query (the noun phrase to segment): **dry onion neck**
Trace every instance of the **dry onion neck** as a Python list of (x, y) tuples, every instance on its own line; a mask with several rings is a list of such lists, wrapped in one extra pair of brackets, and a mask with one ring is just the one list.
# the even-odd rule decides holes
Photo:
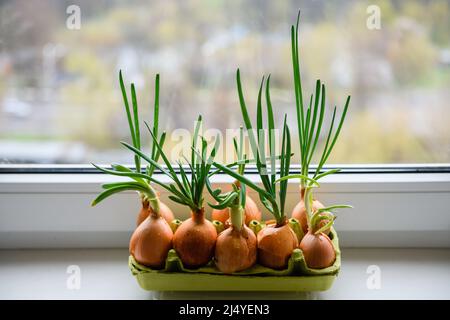
[(196, 211), (192, 211), (192, 219), (197, 223), (202, 223), (204, 220), (205, 219), (205, 215), (204, 208), (201, 208), (199, 209), (194, 210)]
[(159, 198), (156, 193), (154, 189), (149, 185), (149, 191), (146, 193), (145, 193), (143, 197), (144, 201), (148, 201), (149, 205), (150, 209), (151, 207), (151, 212), (155, 217), (159, 217), (161, 216), (160, 211), (160, 202)]
[(285, 226), (288, 222), (288, 220), (286, 216), (284, 216), (282, 220), (281, 218), (278, 222), (277, 220), (275, 227), (277, 228)]
[(305, 189), (305, 196), (304, 200), (306, 212), (306, 214), (308, 229), (311, 229), (311, 218), (312, 214), (311, 210), (312, 206), (312, 192), (311, 188), (307, 187)]
[(239, 204), (235, 205), (230, 206), (230, 215), (231, 223), (234, 229), (238, 230), (236, 231), (241, 231), (242, 228), (244, 223), (244, 211), (243, 207)]

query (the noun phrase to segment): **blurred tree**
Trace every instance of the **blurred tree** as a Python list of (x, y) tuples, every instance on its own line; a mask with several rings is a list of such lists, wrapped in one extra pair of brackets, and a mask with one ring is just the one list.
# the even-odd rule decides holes
[(406, 159), (414, 158), (414, 162), (423, 163), (433, 160), (431, 156), (417, 138), (410, 134), (411, 128), (407, 126), (408, 122), (408, 115), (396, 108), (391, 108), (387, 113), (382, 116), (375, 117), (371, 112), (367, 110), (351, 114), (347, 126), (343, 128), (341, 139), (337, 144), (330, 157), (329, 163), (402, 163)]
[(393, 68), (394, 73), (399, 83), (404, 84), (416, 83), (431, 73), (433, 66), (437, 64), (437, 53), (434, 47), (425, 33), (415, 21), (408, 19), (401, 19), (395, 27), (395, 31), (387, 49), (387, 56)]
[(64, 85), (61, 89), (61, 94), (63, 103), (58, 110), (60, 121), (61, 131), (67, 133), (70, 140), (80, 140), (85, 142), (90, 146), (101, 149), (115, 147), (117, 143), (111, 139), (111, 135), (116, 131), (112, 124), (112, 118), (120, 109), (120, 95), (113, 91), (114, 86), (111, 80), (111, 68), (103, 61), (90, 51), (84, 50), (74, 50), (69, 52), (65, 59), (65, 65), (66, 71), (74, 74), (76, 79)]
[[(0, 137), (23, 136), (35, 140), (42, 131), (41, 123), (46, 123), (52, 139), (78, 140), (90, 147), (95, 157), (119, 147), (117, 140), (126, 139), (128, 135), (117, 78), (118, 69), (123, 68), (127, 83), (135, 81), (142, 115), (146, 119), (151, 119), (154, 73), (161, 72), (161, 115), (165, 130), (183, 127), (190, 129), (198, 113), (203, 113), (206, 126), (224, 130), (241, 124), (235, 81), (235, 69), (240, 66), (250, 112), (254, 114), (258, 87), (262, 75), (272, 74), (272, 97), (279, 123), (284, 112), (288, 112), (290, 124), (295, 126), (295, 119), (289, 27), (296, 17), (298, 8), (302, 9), (300, 35), (301, 68), (305, 94), (309, 95), (313, 90), (315, 79), (319, 78), (327, 84), (327, 107), (341, 106), (347, 93), (352, 95), (349, 121), (333, 158), (334, 162), (387, 162), (450, 161), (447, 118), (448, 113), (446, 92), (450, 84), (450, 72), (444, 56), (450, 41), (450, 12), (448, 0), (386, 0), (286, 1), (254, 0), (191, 0), (75, 1), (82, 9), (82, 28), (76, 31), (66, 30), (66, 7), (74, 1), (45, 0), (33, 6), (26, 0), (0, 2), (0, 61), (9, 61), (7, 74), (0, 70)], [(24, 119), (11, 121), (11, 116), (2, 111), (3, 99), (11, 96), (23, 100), (39, 109)], [(382, 23), (380, 31), (366, 28), (367, 7), (370, 3), (380, 6)], [(59, 47), (61, 55), (55, 55), (50, 68), (43, 52), (52, 47)], [(427, 126), (418, 126), (417, 114), (424, 116)], [(174, 144), (168, 140), (168, 148)]]

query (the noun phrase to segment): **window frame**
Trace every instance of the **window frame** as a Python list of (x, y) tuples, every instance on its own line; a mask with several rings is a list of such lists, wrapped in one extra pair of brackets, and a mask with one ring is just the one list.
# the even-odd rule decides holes
[[(411, 164), (333, 164), (323, 166), (322, 171), (338, 168), (342, 170), (335, 174), (350, 174), (355, 173), (362, 174), (405, 173), (450, 173), (450, 163), (413, 163)], [(46, 174), (52, 173), (59, 174), (86, 174), (99, 173), (99, 171), (90, 164), (0, 164), (0, 174), (37, 174), (41, 173)], [(247, 165), (246, 169), (246, 173), (251, 174), (257, 173), (255, 166)], [(300, 165), (292, 164), (291, 169), (291, 173), (299, 173)], [(315, 171), (317, 165), (310, 165), (310, 174)], [(134, 170), (134, 164), (127, 164), (126, 166)], [(99, 165), (105, 168), (110, 166), (106, 164)], [(189, 172), (189, 166), (184, 166), (185, 170)], [(177, 171), (176, 166), (173, 170)]]

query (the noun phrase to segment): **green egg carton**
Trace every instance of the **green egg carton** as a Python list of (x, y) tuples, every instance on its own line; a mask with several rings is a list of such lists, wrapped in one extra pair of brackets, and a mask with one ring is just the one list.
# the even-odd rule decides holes
[(184, 267), (175, 250), (170, 250), (166, 260), (165, 269), (155, 270), (140, 264), (130, 255), (129, 260), (129, 266), (132, 273), (136, 278), (139, 284), (143, 289), (153, 291), (284, 291), (307, 292), (328, 290), (332, 285), (340, 270), (341, 258), (337, 234), (332, 227), (330, 235), (336, 254), (336, 260), (332, 266), (322, 269), (312, 269), (307, 266), (301, 249), (295, 249), (292, 254), (288, 263), (288, 268), (283, 270), (274, 270), (257, 264), (246, 270), (229, 275), (224, 274), (216, 268), (213, 261), (203, 267), (196, 269), (188, 269)]

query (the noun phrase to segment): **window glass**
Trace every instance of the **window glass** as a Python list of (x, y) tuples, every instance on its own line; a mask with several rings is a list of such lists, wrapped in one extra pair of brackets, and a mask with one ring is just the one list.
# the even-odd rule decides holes
[(197, 1), (193, 0), (111, 1), (0, 1), (0, 163), (88, 163), (133, 162), (130, 154), (118, 144), (120, 140), (130, 140), (118, 82), (118, 71), (122, 69), (127, 83), (135, 82), (142, 117), (151, 121), (155, 73), (161, 73), (161, 127), (169, 132), (167, 148), (173, 148), (177, 138), (169, 134), (179, 128), (191, 129), (198, 114), (203, 114), (206, 127), (222, 130), (238, 127), (241, 123), (235, 80), (236, 67), (240, 67), (248, 105), (254, 114), (259, 83), (263, 74), (271, 74), (272, 98), (279, 125), (284, 113), (288, 113), (295, 151), (297, 146), (293, 83), (290, 50), (290, 25), (296, 21), (297, 8), (301, 9), (300, 38), (301, 63), (304, 92), (308, 98), (318, 77), (327, 84), (327, 106), (342, 108), (348, 93), (352, 96), (348, 118), (336, 147), (330, 158), (330, 163), (450, 163), (450, 13), (448, 1), (325, 1), (255, 1), (233, 0)]

